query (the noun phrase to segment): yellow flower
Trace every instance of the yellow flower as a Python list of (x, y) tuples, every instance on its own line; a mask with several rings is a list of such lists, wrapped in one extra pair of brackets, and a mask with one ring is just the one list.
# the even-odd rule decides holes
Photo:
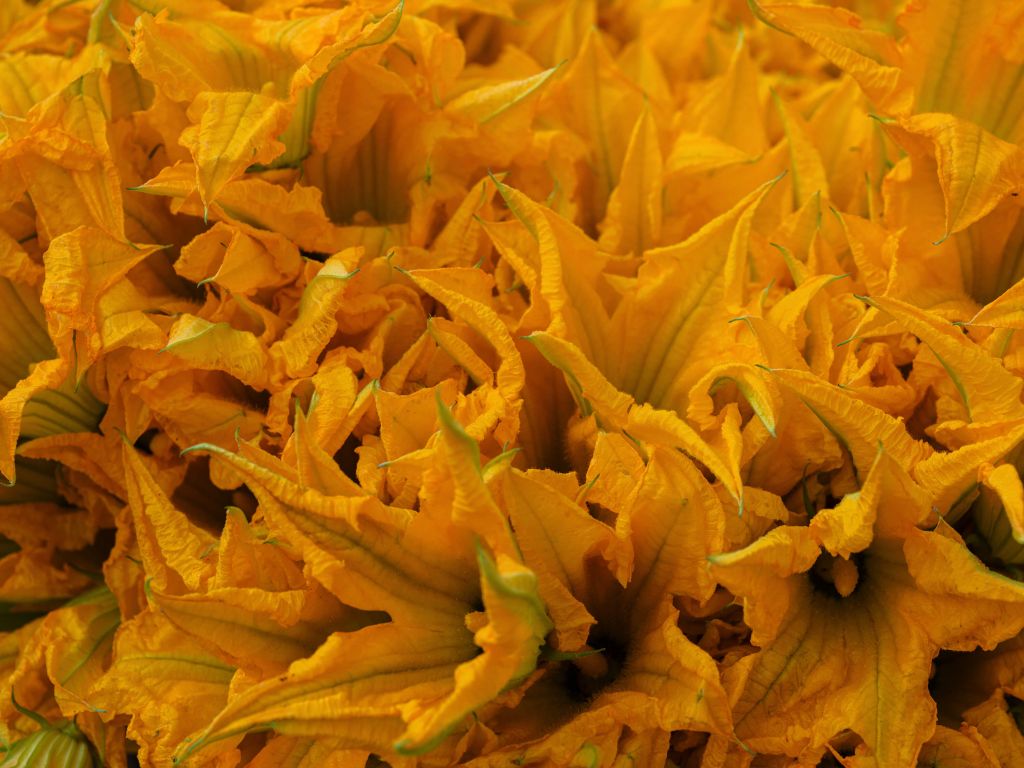
[(835, 508), (818, 511), (807, 527), (779, 527), (741, 551), (714, 557), (715, 573), (727, 588), (744, 599), (745, 617), (760, 652), (739, 662), (729, 673), (738, 694), (734, 707), (737, 737), (751, 750), (802, 757), (821, 756), (832, 736), (848, 728), (864, 741), (858, 751), (878, 765), (915, 766), (918, 751), (935, 726), (935, 708), (927, 692), (930, 661), (943, 649), (991, 648), (1024, 627), (1024, 589), (1017, 583), (986, 570), (968, 551), (959, 536), (942, 521), (933, 530), (921, 529), (933, 521), (930, 499), (891, 456), (881, 451), (857, 493), (846, 496)]
[(538, 678), (517, 702), (484, 723), (493, 730), (500, 748), (469, 763), (482, 766), (541, 763), (546, 765), (609, 764), (635, 751), (652, 764), (664, 762), (672, 731), (695, 730), (727, 735), (732, 731), (729, 705), (711, 657), (683, 634), (672, 595), (706, 600), (713, 588), (704, 558), (721, 540), (723, 519), (717, 498), (690, 460), (674, 452), (657, 448), (645, 466), (628, 445), (615, 441), (621, 458), (602, 449), (592, 468), (595, 482), (578, 490), (579, 499), (610, 500), (618, 490), (610, 477), (602, 483), (600, 477), (633, 469), (635, 487), (618, 511), (615, 528), (591, 517), (580, 503), (562, 490), (567, 484), (544, 472), (511, 470), (502, 483), (509, 516), (525, 560), (538, 575), (538, 588), (555, 623), (550, 652)]
[(832, 3), (477, 0), (8, 0), (0, 5), (0, 683), (4, 765), (36, 760), (185, 767), (647, 766), (929, 765), (1007, 768), (1024, 760), (1019, 724), (1024, 548), (1024, 241), (1020, 197), (1024, 108), (1020, 8), (1009, 0)]
[[(374, 497), (335, 495), (337, 468), (314, 446), (297, 447), (317, 463), (318, 473), (299, 482), (293, 471), (258, 450), (239, 455), (214, 450), (256, 493), (270, 532), (289, 541), (317, 579), (343, 602), (364, 611), (384, 612), (391, 620), (351, 631), (334, 632), (312, 656), (292, 664), (284, 675), (267, 680), (232, 698), (225, 709), (178, 754), (182, 759), (206, 745), (271, 726), (280, 734), (332, 737), (341, 748), (379, 751), (388, 746), (397, 754), (426, 752), (445, 740), (470, 712), (521, 681), (534, 669), (539, 648), (551, 624), (537, 595), (536, 575), (519, 562), (506, 525), (490, 496), (474, 442), (441, 406), (443, 451), (452, 487), (445, 506), (434, 504), (417, 515), (382, 504)], [(495, 553), (476, 545), (474, 554), (473, 532)]]

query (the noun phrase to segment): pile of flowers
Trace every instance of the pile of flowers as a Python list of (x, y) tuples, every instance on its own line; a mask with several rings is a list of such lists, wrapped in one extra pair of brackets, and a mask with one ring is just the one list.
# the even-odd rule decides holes
[(0, 10), (0, 728), (7, 766), (334, 768), (440, 766), (1018, 768), (1024, 764), (1024, 333), (1024, 5), (1013, 0), (848, 0), (819, 5), (712, 0), (3, 0)]

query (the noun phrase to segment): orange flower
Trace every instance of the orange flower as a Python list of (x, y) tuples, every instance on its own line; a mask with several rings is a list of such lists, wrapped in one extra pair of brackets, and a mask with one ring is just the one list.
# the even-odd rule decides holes
[(0, 632), (0, 733), (6, 766), (33, 759), (119, 766), (589, 766), (964, 765), (1008, 768), (1023, 760), (1018, 711), (1024, 560), (1024, 318), (1021, 10), (1011, 0), (857, 0), (854, 12), (827, 4), (597, 0), (8, 0), (0, 5)]

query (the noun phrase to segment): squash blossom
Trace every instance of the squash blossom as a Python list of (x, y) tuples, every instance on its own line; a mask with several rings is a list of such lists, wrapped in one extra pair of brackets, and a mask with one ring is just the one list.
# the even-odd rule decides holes
[(1024, 4), (1011, 0), (4, 0), (0, 5), (0, 766), (7, 768), (829, 768), (1020, 768), (1024, 759)]

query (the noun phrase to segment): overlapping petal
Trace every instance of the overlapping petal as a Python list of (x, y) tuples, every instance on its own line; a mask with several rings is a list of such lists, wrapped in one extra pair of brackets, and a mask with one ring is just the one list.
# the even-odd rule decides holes
[(1021, 11), (1009, 0), (827, 3), (472, 0), (80, 0), (11, 0), (0, 7), (0, 671), (3, 764), (401, 768), (456, 766), (1016, 766), (1020, 758), (1024, 553), (1023, 289)]

